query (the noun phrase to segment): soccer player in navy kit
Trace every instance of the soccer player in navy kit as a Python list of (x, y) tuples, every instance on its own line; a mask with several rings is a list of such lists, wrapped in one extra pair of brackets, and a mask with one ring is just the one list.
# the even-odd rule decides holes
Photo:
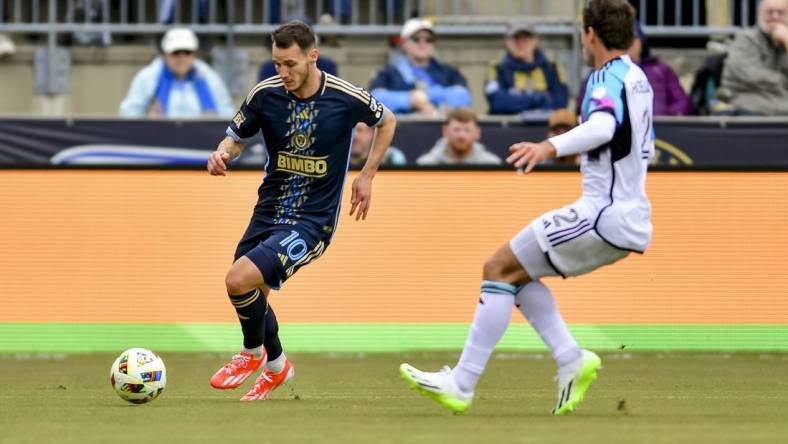
[(240, 400), (247, 401), (267, 399), (272, 391), (293, 376), (293, 366), (284, 354), (278, 336), (278, 323), (267, 298), (271, 289), (277, 290), (301, 267), (317, 259), (329, 245), (336, 227), (341, 197), (348, 167), (353, 128), (359, 121), (377, 128), (371, 152), (365, 165), (353, 182), (350, 213), (358, 220), (366, 218), (370, 204), (372, 180), (393, 137), (396, 121), (392, 113), (363, 89), (317, 69), (318, 52), (313, 31), (302, 22), (292, 21), (281, 26), (272, 33), (272, 55), (278, 74), (257, 84), (250, 92), (226, 131), (227, 135), (209, 159), (207, 169), (211, 175), (225, 175), (230, 161), (240, 155), (246, 141), (259, 131), (263, 132), (268, 152), (265, 177), (248, 227), (237, 247), (235, 259), (225, 278), (228, 295), (240, 320), (244, 341), (242, 350), (212, 376), (211, 385), (218, 389), (234, 389), (263, 366), (263, 370), (252, 389)]

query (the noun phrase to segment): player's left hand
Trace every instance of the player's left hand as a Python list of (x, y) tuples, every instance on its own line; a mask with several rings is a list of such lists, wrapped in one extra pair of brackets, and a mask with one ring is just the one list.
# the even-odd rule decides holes
[(372, 178), (362, 173), (360, 173), (354, 180), (352, 184), (351, 205), (350, 216), (356, 215), (355, 220), (365, 220), (370, 206), (371, 196)]
[(524, 173), (529, 173), (536, 165), (550, 158), (554, 157), (556, 153), (553, 145), (548, 141), (538, 143), (524, 142), (513, 144), (510, 148), (511, 155), (507, 157), (506, 162), (519, 169), (523, 169)]

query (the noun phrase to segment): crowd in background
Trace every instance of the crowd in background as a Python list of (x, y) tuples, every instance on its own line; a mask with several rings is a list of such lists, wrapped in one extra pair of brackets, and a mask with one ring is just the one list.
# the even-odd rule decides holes
[[(788, 115), (788, 0), (764, 0), (759, 4), (757, 26), (739, 31), (727, 52), (713, 57), (697, 75), (692, 98), (685, 92), (672, 68), (655, 56), (640, 25), (635, 26), (636, 37), (627, 55), (643, 69), (654, 90), (654, 116), (679, 116), (697, 113), (740, 115)], [(472, 100), (466, 79), (457, 68), (443, 62), (434, 55), (438, 36), (431, 21), (421, 18), (414, 18), (405, 22), (398, 37), (399, 55), (376, 73), (367, 86), (371, 93), (395, 113), (445, 117), (443, 134), (430, 150), (414, 161), (420, 165), (460, 164), (499, 164), (502, 160), (483, 146), (477, 117), (470, 109)], [(183, 118), (210, 115), (228, 118), (234, 114), (234, 107), (227, 89), (216, 72), (197, 57), (199, 45), (197, 36), (188, 29), (178, 28), (168, 31), (161, 43), (162, 54), (136, 75), (120, 108), (120, 114), (127, 117), (160, 116)], [(549, 58), (540, 48), (540, 38), (532, 23), (516, 21), (509, 24), (502, 43), (506, 51), (502, 59), (489, 66), (484, 88), (490, 115), (504, 115), (536, 113), (561, 121), (561, 126), (570, 128), (574, 125), (584, 103), (585, 81), (581, 85), (574, 112), (567, 111), (570, 99), (563, 67)], [(358, 130), (359, 142), (354, 148), (353, 162), (365, 159), (363, 144), (365, 140), (363, 130)], [(336, 75), (339, 68), (330, 58), (320, 57), (318, 68)], [(276, 75), (272, 61), (265, 61), (259, 69), (259, 80)], [(393, 150), (384, 163), (395, 165), (407, 162), (401, 151)]]

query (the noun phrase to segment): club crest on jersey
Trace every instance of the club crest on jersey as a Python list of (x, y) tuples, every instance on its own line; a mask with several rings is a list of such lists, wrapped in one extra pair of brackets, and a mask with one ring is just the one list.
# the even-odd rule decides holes
[(607, 90), (604, 86), (600, 86), (595, 88), (594, 88), (591, 95), (593, 99), (600, 99), (604, 98), (607, 94)]
[(291, 144), (293, 148), (297, 149), (302, 150), (309, 146), (311, 141), (309, 137), (305, 134), (301, 132), (297, 132), (291, 136)]
[(277, 155), (277, 170), (309, 177), (321, 178), (326, 176), (328, 167), (327, 160), (328, 156), (316, 157), (299, 155), (287, 152), (281, 151)]

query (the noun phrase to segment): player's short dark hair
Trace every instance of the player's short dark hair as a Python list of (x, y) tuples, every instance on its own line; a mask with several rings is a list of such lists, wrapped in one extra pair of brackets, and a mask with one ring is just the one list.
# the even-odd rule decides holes
[(307, 51), (316, 45), (316, 38), (312, 28), (303, 22), (297, 20), (293, 20), (280, 26), (272, 32), (271, 37), (274, 45), (282, 50), (291, 47), (295, 42), (303, 51)]
[(589, 27), (593, 28), (607, 49), (614, 49), (625, 50), (630, 47), (634, 39), (634, 24), (635, 12), (633, 7), (624, 0), (590, 0), (583, 11), (583, 28), (586, 32)]
[(472, 109), (468, 108), (458, 108), (448, 112), (447, 114), (445, 123), (447, 124), (453, 121), (457, 121), (461, 123), (473, 122), (478, 125), (478, 119), (475, 113)]

